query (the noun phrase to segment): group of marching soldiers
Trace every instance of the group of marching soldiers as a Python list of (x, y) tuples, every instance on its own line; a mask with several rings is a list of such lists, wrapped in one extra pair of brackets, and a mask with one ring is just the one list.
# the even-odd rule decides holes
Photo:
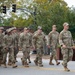
[(5, 35), (3, 31), (5, 29), (2, 27), (0, 27), (0, 65), (2, 65), (3, 63), (4, 67), (7, 67), (7, 63), (6, 65), (7, 59), (7, 55), (9, 52), (8, 61), (8, 65), (13, 66), (11, 67), (15, 68), (17, 67), (16, 62), (17, 61), (16, 58), (19, 50), (22, 50), (23, 55), (21, 59), (22, 63), (23, 66), (28, 67), (29, 67), (29, 63), (31, 63), (30, 56), (30, 50), (33, 49), (37, 51), (36, 57), (34, 61), (35, 65), (41, 67), (43, 67), (42, 57), (44, 52), (43, 47), (44, 49), (44, 43), (46, 43), (47, 47), (51, 49), (51, 51), (49, 65), (54, 65), (53, 61), (52, 63), (53, 58), (56, 62), (56, 65), (59, 65), (60, 63), (59, 61), (58, 63), (57, 56), (57, 49), (59, 45), (61, 47), (61, 51), (63, 56), (63, 61), (62, 65), (63, 65), (65, 71), (70, 71), (67, 67), (67, 63), (72, 59), (73, 55), (73, 50), (71, 49), (75, 48), (72, 37), (71, 32), (67, 29), (69, 29), (69, 25), (66, 21), (63, 25), (63, 29), (60, 33), (60, 35), (58, 31), (57, 33), (57, 29), (56, 25), (54, 25), (52, 26), (52, 30), (48, 35), (46, 39), (46, 36), (42, 30), (42, 28), (43, 27), (39, 26), (38, 27), (37, 31), (36, 31), (33, 33), (30, 32), (30, 28), (27, 28), (25, 27), (23, 32), (22, 33), (18, 33), (17, 30), (17, 29), (18, 28), (14, 27), (7, 29)]

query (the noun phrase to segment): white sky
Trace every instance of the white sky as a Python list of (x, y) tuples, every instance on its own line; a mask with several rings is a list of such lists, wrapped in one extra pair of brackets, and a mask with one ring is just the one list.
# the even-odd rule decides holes
[(74, 6), (75, 8), (75, 0), (64, 0), (66, 3), (67, 1), (67, 3), (69, 7)]

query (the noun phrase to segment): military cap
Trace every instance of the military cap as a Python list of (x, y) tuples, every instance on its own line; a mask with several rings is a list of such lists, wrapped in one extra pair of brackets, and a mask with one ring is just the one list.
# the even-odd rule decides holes
[(17, 28), (16, 27), (12, 27), (11, 30), (16, 30)]
[(42, 27), (40, 26), (38, 26), (38, 29), (42, 29)]
[(25, 27), (24, 30), (27, 30), (29, 28)]
[(6, 30), (8, 33), (12, 31), (12, 28), (10, 28)]
[(57, 26), (55, 25), (53, 25), (52, 28)]
[(0, 30), (3, 30), (4, 28), (5, 27), (0, 27)]
[(68, 26), (70, 25), (66, 22), (62, 25), (64, 26)]

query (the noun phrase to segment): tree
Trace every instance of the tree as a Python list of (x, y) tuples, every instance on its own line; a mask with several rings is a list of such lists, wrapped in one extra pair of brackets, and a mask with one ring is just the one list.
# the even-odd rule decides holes
[(62, 0), (34, 0), (35, 6), (37, 7), (37, 11), (36, 20), (37, 26), (40, 25), (42, 26), (44, 31), (48, 34), (49, 33), (51, 29), (53, 24), (56, 24), (58, 28), (59, 31), (61, 31), (62, 27), (61, 25), (66, 21), (67, 21), (67, 14), (68, 8), (66, 2), (65, 2)]

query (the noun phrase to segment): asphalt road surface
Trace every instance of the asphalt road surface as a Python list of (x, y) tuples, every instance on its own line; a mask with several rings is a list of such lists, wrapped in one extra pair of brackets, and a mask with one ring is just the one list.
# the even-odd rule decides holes
[[(68, 66), (71, 71), (69, 72), (65, 72), (63, 69), (62, 65), (61, 64), (57, 66), (54, 60), (53, 59), (53, 63), (56, 65), (53, 66), (49, 65), (49, 56), (44, 56), (43, 59), (43, 65), (45, 66), (41, 67), (35, 66), (34, 62), (33, 62), (35, 58), (35, 55), (31, 55), (31, 63), (28, 65), (31, 67), (27, 68), (23, 66), (22, 66), (20, 57), (21, 58), (22, 57), (22, 53), (20, 52), (19, 52), (17, 60), (19, 61), (17, 63), (18, 67), (16, 68), (12, 68), (11, 66), (7, 66), (7, 68), (4, 68), (3, 64), (1, 67), (0, 65), (0, 75), (75, 75), (75, 61), (73, 61), (69, 62)], [(61, 63), (63, 62), (61, 61), (60, 61)]]

